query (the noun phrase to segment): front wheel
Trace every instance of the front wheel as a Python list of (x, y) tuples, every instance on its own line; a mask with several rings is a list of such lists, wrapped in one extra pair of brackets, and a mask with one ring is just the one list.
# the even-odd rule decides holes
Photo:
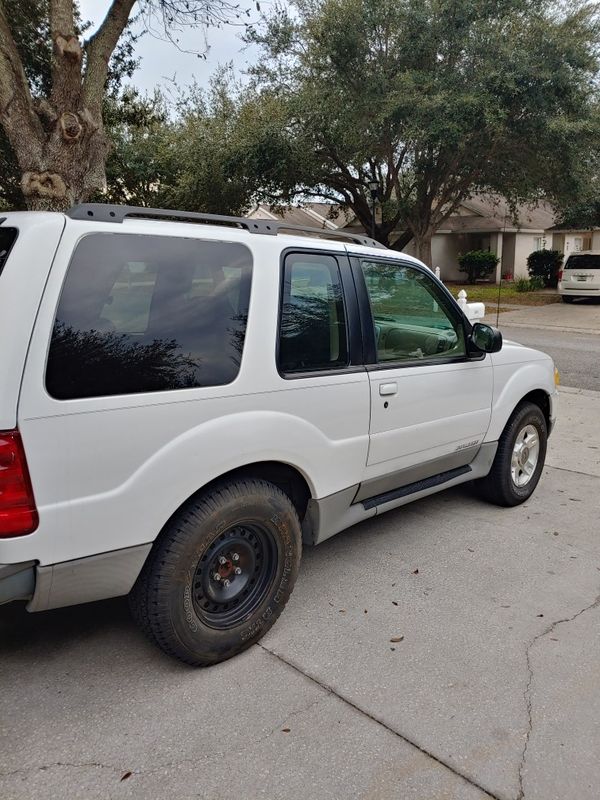
[(292, 591), (298, 571), (301, 554), (301, 529), (297, 513), (289, 498), (277, 487), (263, 480), (244, 479), (225, 484), (186, 506), (169, 524), (157, 541), (131, 593), (130, 602), (133, 614), (147, 636), (166, 653), (194, 666), (207, 666), (229, 658), (255, 643), (273, 624), (281, 613)]
[(501, 506), (514, 506), (524, 502), (532, 495), (539, 481), (544, 466), (547, 446), (547, 429), (546, 420), (542, 411), (537, 405), (527, 402), (523, 402), (517, 406), (500, 437), (497, 451), (490, 473), (484, 478), (476, 482), (476, 486), (482, 496), (488, 501)]

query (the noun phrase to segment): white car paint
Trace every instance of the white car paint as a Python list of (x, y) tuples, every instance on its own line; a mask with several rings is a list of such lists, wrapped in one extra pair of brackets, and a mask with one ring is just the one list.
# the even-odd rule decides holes
[[(310, 376), (291, 381), (278, 374), (275, 355), (278, 327), (280, 256), (289, 247), (367, 256), (420, 264), (416, 259), (388, 251), (304, 236), (263, 236), (232, 228), (130, 218), (122, 223), (73, 220), (61, 214), (8, 214), (6, 225), (17, 226), (21, 232), (0, 282), (0, 430), (20, 428), (40, 519), (36, 532), (17, 538), (0, 539), (0, 566), (32, 561), (40, 568), (150, 544), (181, 504), (209, 482), (238, 467), (270, 460), (290, 465), (304, 475), (314, 501), (338, 496), (364, 482), (469, 448), (474, 456), (482, 442), (496, 442), (516, 404), (529, 392), (541, 389), (556, 401), (552, 362), (546, 355), (508, 342), (498, 354), (462, 363)], [(240, 372), (230, 385), (63, 401), (50, 397), (43, 384), (50, 336), (60, 293), (72, 253), (80, 238), (91, 232), (151, 234), (242, 243), (251, 250), (254, 263), (248, 326)], [(323, 538), (370, 514), (352, 507), (339, 515)], [(392, 412), (383, 412), (380, 384), (398, 384)], [(133, 582), (141, 564), (117, 585), (122, 594)], [(99, 588), (95, 594), (82, 593), (82, 600), (110, 595), (110, 589)], [(34, 608), (56, 605), (59, 601), (38, 601)]]

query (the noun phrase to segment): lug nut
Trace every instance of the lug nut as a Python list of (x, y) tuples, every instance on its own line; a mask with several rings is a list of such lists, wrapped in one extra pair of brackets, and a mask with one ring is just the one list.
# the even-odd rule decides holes
[(218, 560), (221, 565), (227, 564), (226, 563), (226, 559), (224, 556), (220, 556)]
[(240, 567), (236, 567), (234, 571), (236, 575), (240, 575), (242, 571)]
[(229, 579), (225, 579), (223, 582), (223, 586), (226, 588), (229, 587), (230, 583)]
[(232, 560), (234, 561), (238, 561), (239, 559), (239, 554), (235, 553), (232, 553)]
[(220, 581), (221, 579), (221, 575), (217, 572), (213, 574), (213, 579), (216, 581)]

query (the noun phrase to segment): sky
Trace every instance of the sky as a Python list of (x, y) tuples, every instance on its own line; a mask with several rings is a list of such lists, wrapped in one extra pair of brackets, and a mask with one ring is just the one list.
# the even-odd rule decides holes
[[(237, 76), (242, 77), (246, 67), (258, 58), (256, 48), (248, 48), (239, 38), (243, 28), (227, 25), (220, 29), (210, 27), (206, 32), (207, 51), (202, 31), (187, 29), (178, 34), (180, 50), (173, 44), (147, 32), (139, 41), (135, 53), (143, 60), (130, 82), (142, 91), (150, 93), (158, 85), (168, 90), (173, 88), (173, 81), (178, 88), (184, 88), (195, 81), (200, 85), (206, 86), (211, 75), (215, 73), (219, 66), (232, 62)], [(90, 35), (102, 21), (110, 4), (109, 0), (79, 0), (82, 19), (92, 22), (92, 27), (86, 35)], [(258, 18), (254, 3), (249, 0), (240, 0), (240, 6), (252, 8), (252, 18)], [(196, 52), (206, 52), (206, 59), (198, 58)], [(261, 9), (271, 4), (262, 2)], [(142, 28), (138, 25), (137, 32)]]

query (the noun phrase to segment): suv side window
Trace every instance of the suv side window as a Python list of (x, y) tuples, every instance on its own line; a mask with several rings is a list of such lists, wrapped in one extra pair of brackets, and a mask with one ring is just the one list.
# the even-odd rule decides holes
[(52, 396), (60, 400), (222, 385), (233, 381), (239, 372), (248, 315), (252, 262), (250, 251), (241, 244), (203, 241), (197, 239), (148, 235), (96, 233), (85, 236), (77, 245), (67, 272), (59, 303), (50, 346), (46, 376), (46, 388)]
[(362, 269), (370, 302), (374, 325), (378, 362), (426, 361), (464, 357), (466, 353), (464, 332), (461, 320), (446, 296), (432, 278), (422, 271), (407, 265), (387, 262), (361, 261)]
[(303, 254), (289, 254), (285, 259), (279, 338), (279, 368), (282, 373), (304, 372), (345, 367), (349, 364), (345, 310), (339, 265), (335, 257), (324, 254)]

